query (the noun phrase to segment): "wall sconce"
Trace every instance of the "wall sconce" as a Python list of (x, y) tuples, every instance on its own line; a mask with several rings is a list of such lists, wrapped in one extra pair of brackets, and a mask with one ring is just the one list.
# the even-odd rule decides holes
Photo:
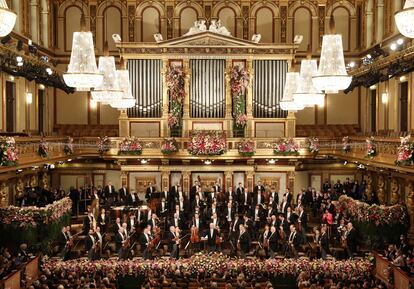
[(39, 90), (45, 90), (45, 86), (43, 84), (39, 84)]
[(29, 92), (27, 93), (26, 94), (26, 103), (28, 104), (32, 104), (33, 98), (33, 94)]
[(402, 83), (407, 81), (407, 77), (408, 76), (404, 75), (399, 78), (399, 82), (401, 82)]
[(383, 92), (385, 93), (382, 93), (382, 95), (381, 99), (383, 104), (387, 104), (389, 99), (388, 93), (387, 92)]
[(377, 86), (376, 85), (372, 85), (368, 88), (371, 90), (376, 90), (377, 88)]

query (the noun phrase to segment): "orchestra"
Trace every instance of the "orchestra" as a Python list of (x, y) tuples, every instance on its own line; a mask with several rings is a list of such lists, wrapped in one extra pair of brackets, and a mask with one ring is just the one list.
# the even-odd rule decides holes
[[(228, 187), (225, 192), (219, 180), (207, 187), (198, 177), (188, 193), (183, 191), (178, 181), (169, 189), (165, 185), (160, 192), (151, 181), (144, 192), (146, 203), (141, 202), (135, 190), (130, 190), (124, 185), (117, 192), (110, 182), (102, 191), (92, 190), (91, 201), (96, 203), (89, 210), (83, 222), (83, 231), (85, 235), (85, 255), (92, 260), (102, 258), (103, 248), (116, 253), (120, 259), (127, 259), (135, 256), (135, 252), (141, 252), (143, 259), (151, 259), (169, 250), (170, 257), (176, 259), (180, 257), (180, 253), (187, 256), (201, 251), (208, 252), (225, 251), (234, 256), (244, 257), (261, 252), (267, 259), (279, 255), (296, 259), (300, 252), (307, 252), (310, 257), (326, 259), (330, 251), (330, 239), (335, 239), (350, 259), (356, 251), (356, 233), (351, 223), (343, 218), (339, 218), (335, 207), (329, 198), (311, 188), (301, 190), (295, 199), (289, 188), (282, 194), (273, 186), (268, 186), (259, 180), (251, 191), (240, 182), (235, 189)], [(73, 247), (73, 239), (64, 227), (59, 238), (60, 256), (67, 261)], [(307, 212), (313, 213), (315, 207), (321, 215), (321, 227), (308, 229), (309, 219)], [(333, 235), (331, 229), (335, 224), (337, 233)]]

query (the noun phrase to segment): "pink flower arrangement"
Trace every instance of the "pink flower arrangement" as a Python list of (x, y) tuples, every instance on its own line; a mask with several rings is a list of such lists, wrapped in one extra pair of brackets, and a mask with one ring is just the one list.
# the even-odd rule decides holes
[(317, 154), (319, 151), (320, 147), (319, 143), (319, 139), (315, 137), (308, 139), (309, 143), (309, 147), (308, 145), (309, 152), (313, 154)]
[(48, 143), (44, 140), (43, 136), (40, 140), (40, 142), (38, 148), (38, 152), (39, 156), (41, 156), (43, 158), (47, 158), (48, 156)]
[(397, 158), (395, 162), (398, 165), (410, 165), (412, 164), (414, 160), (413, 159), (414, 145), (411, 141), (411, 136), (406, 136), (408, 137), (401, 137), (401, 143), (397, 151)]
[(236, 127), (240, 128), (244, 128), (247, 123), (247, 116), (245, 113), (245, 92), (249, 84), (250, 80), (250, 76), (246, 69), (242, 65), (237, 65), (232, 68), (230, 82), (231, 90), (233, 98), (233, 115)]
[(263, 260), (255, 258), (249, 259), (245, 259), (231, 258), (221, 253), (216, 253), (209, 255), (198, 253), (188, 258), (175, 260), (167, 259), (144, 260), (140, 258), (122, 261), (110, 259), (106, 260), (90, 261), (83, 259), (64, 261), (56, 259), (47, 261), (42, 264), (42, 270), (48, 270), (55, 276), (65, 275), (75, 272), (82, 272), (86, 274), (93, 275), (112, 276), (111, 272), (117, 272), (118, 276), (132, 275), (136, 276), (141, 275), (146, 275), (151, 271), (164, 274), (171, 277), (184, 272), (191, 277), (197, 277), (201, 272), (206, 276), (211, 276), (215, 273), (222, 277), (225, 274), (241, 273), (250, 278), (256, 276), (273, 277), (289, 275), (298, 276), (301, 272), (305, 272), (309, 275), (320, 275), (328, 279), (333, 279), (337, 281), (354, 280), (363, 280), (372, 274), (373, 266), (369, 259), (356, 259), (340, 261), (336, 260), (324, 260), (318, 259), (314, 260), (304, 259), (271, 259)]
[(375, 140), (374, 142), (374, 137), (371, 137), (366, 139), (366, 157), (370, 158), (374, 158), (376, 155), (377, 154)]
[(0, 222), (4, 224), (10, 224), (15, 223), (24, 228), (31, 227), (36, 227), (40, 224), (47, 224), (56, 222), (60, 220), (65, 214), (70, 214), (72, 207), (72, 202), (70, 198), (66, 197), (44, 207), (19, 207), (11, 206), (0, 208)]
[(124, 138), (119, 145), (118, 155), (141, 155), (142, 153), (143, 148), (141, 143), (138, 138), (134, 137), (130, 138)]
[(274, 154), (279, 155), (286, 155), (284, 156), (291, 155), (298, 155), (299, 153), (299, 147), (292, 138), (287, 138), (289, 139), (281, 139), (276, 143), (274, 145)]
[(255, 143), (254, 141), (245, 139), (240, 142), (238, 146), (238, 151), (241, 155), (246, 157), (250, 157), (254, 155), (256, 150)]
[(66, 143), (64, 145), (64, 151), (66, 155), (72, 155), (74, 151), (73, 144), (73, 139), (72, 137), (68, 137)]
[(345, 153), (347, 153), (351, 151), (350, 138), (348, 136), (344, 136), (346, 137), (343, 137), (342, 142), (342, 151)]
[(98, 152), (101, 156), (102, 155), (109, 151), (111, 146), (111, 144), (110, 139), (106, 136), (104, 137), (99, 137), (97, 145), (98, 145)]
[(15, 139), (12, 137), (1, 137), (0, 140), (0, 149), (2, 157), (1, 156), (1, 161), (0, 166), (14, 166), (17, 164), (18, 160), (18, 151), (16, 147)]
[(173, 138), (165, 138), (161, 146), (161, 152), (166, 155), (174, 153), (178, 151), (178, 145), (177, 141)]
[(346, 212), (351, 219), (361, 223), (366, 222), (373, 223), (377, 226), (382, 226), (386, 225), (393, 226), (393, 225), (397, 226), (407, 224), (408, 220), (408, 216), (407, 211), (405, 206), (398, 204), (391, 206), (387, 206), (370, 205), (366, 203), (358, 201), (346, 196), (347, 195), (342, 195), (339, 199), (340, 210)]
[(189, 153), (193, 155), (207, 156), (220, 155), (226, 152), (227, 148), (226, 137), (225, 133), (222, 131), (215, 131), (202, 130), (198, 131), (192, 131), (190, 136), (191, 138), (188, 144), (187, 148)]
[(166, 83), (169, 90), (170, 100), (170, 113), (168, 117), (168, 124), (169, 128), (177, 127), (180, 126), (180, 121), (182, 116), (183, 106), (183, 102), (185, 94), (185, 74), (182, 67), (173, 65), (174, 66), (169, 66), (166, 75)]

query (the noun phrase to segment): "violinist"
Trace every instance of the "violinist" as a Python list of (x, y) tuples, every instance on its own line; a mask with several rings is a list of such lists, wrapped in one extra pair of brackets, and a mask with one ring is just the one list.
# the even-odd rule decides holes
[(170, 222), (170, 226), (179, 227), (177, 228), (182, 228), (182, 223), (179, 213), (175, 212), (173, 218)]
[(262, 233), (261, 240), (262, 248), (264, 249), (266, 257), (270, 256), (269, 255), (269, 244), (270, 230), (269, 225), (266, 224), (264, 230), (263, 235)]
[(124, 244), (125, 244), (127, 239), (126, 238), (124, 234), (124, 230), (121, 226), (115, 236), (116, 249), (119, 259), (121, 260), (125, 258), (125, 248)]
[(192, 244), (192, 248), (196, 250), (200, 249), (199, 248), (200, 236), (200, 231), (202, 230), (203, 226), (203, 224), (199, 217), (199, 215), (200, 214), (196, 213), (190, 225), (191, 236), (190, 240)]
[(179, 235), (177, 234), (176, 227), (172, 226), (170, 226), (170, 230), (168, 234), (168, 245), (171, 258), (178, 259), (179, 257), (179, 245), (180, 241), (179, 239)]
[(164, 197), (162, 199), (161, 197), (161, 202), (158, 204), (156, 209), (157, 215), (161, 217), (161, 218), (166, 217), (168, 213), (168, 209), (166, 201)]
[(218, 237), (218, 233), (216, 229), (216, 226), (212, 223), (210, 223), (209, 228), (206, 233), (204, 237), (201, 238), (201, 240), (206, 241), (207, 247), (208, 252), (214, 252), (217, 250), (216, 243), (216, 238)]
[(148, 225), (152, 228), (151, 229), (155, 227), (158, 227), (158, 222), (159, 220), (156, 214), (154, 212), (151, 216), (151, 220), (150, 218), (147, 224)]
[(230, 229), (231, 224), (235, 218), (235, 209), (234, 211), (232, 202), (228, 202), (227, 205), (227, 209), (226, 207), (225, 212), (224, 214), (226, 222), (225, 223), (229, 229), (230, 231), (231, 227)]
[(285, 216), (282, 212), (280, 215), (279, 213), (279, 231), (280, 239), (283, 240), (284, 240), (286, 236), (288, 236), (290, 232), (289, 225), (285, 218)]
[(127, 229), (130, 233), (131, 234), (137, 231), (136, 230), (138, 224), (135, 219), (135, 216), (132, 212), (129, 217), (129, 219), (127, 225)]
[(151, 253), (150, 248), (149, 248), (151, 240), (150, 232), (150, 228), (148, 225), (144, 230), (139, 239), (139, 240), (141, 247), (141, 252), (143, 256), (144, 259), (150, 259), (152, 254)]
[(214, 213), (212, 216), (211, 221), (211, 223), (213, 223), (215, 227), (219, 227), (221, 226), (221, 222), (220, 224), (217, 214), (218, 213)]
[(278, 236), (277, 231), (275, 226), (271, 226), (270, 229), (270, 234), (268, 239), (269, 247), (269, 251), (270, 257), (272, 257), (273, 258), (278, 249)]

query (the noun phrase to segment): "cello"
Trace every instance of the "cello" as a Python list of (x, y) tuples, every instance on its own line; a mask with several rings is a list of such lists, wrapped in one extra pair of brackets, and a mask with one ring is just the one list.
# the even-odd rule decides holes
[(220, 246), (222, 241), (221, 235), (220, 233), (220, 229), (217, 225), (216, 229), (217, 233), (215, 242), (217, 246)]
[(153, 230), (154, 236), (148, 244), (148, 250), (150, 251), (157, 247), (157, 246), (161, 239), (161, 231), (160, 227), (154, 227)]
[(190, 241), (192, 244), (199, 243), (200, 241), (199, 233), (199, 229), (195, 226), (192, 226), (190, 230), (191, 232)]

